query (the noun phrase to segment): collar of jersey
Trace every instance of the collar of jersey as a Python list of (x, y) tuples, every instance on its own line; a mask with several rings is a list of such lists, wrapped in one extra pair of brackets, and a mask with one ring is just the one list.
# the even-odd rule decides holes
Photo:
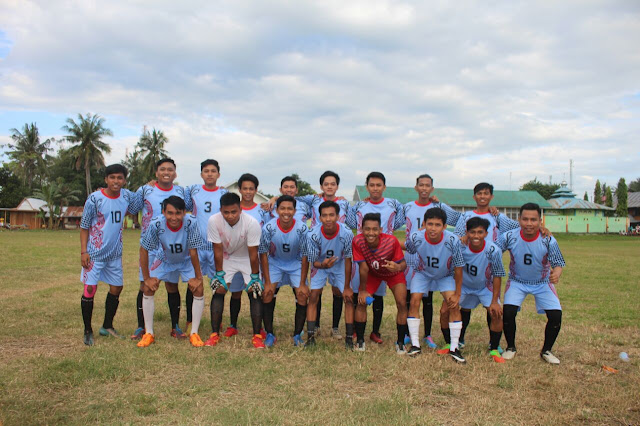
[(377, 202), (374, 202), (370, 200), (368, 202), (371, 204), (377, 205), (382, 203), (385, 199), (384, 197), (382, 198), (381, 199), (381, 200)]
[(433, 245), (437, 245), (441, 243), (443, 241), (444, 237), (444, 232), (442, 232), (441, 237), (439, 241), (435, 243), (433, 243), (429, 240), (427, 236), (427, 232), (425, 230), (425, 239), (429, 244)]
[(325, 239), (330, 240), (334, 238), (339, 234), (340, 230), (340, 224), (338, 223), (336, 223), (337, 227), (336, 233), (331, 237), (329, 237), (325, 234), (324, 229), (324, 225), (321, 225), (321, 232)]
[(527, 239), (523, 234), (522, 228), (520, 231), (520, 235), (522, 239), (526, 242), (531, 242), (536, 241), (539, 237), (541, 233), (540, 232), (540, 231), (537, 233), (535, 237), (531, 239)]
[(120, 197), (121, 193), (116, 197), (112, 197), (106, 194), (105, 190), (103, 189), (101, 189), (102, 194), (106, 197), (110, 199), (118, 199)]
[(169, 224), (167, 222), (167, 228), (173, 232), (177, 232), (180, 231), (183, 226), (184, 223), (184, 219), (181, 223), (179, 228), (175, 229), (171, 228)]
[(245, 208), (245, 207), (241, 205), (242, 210), (250, 210), (254, 209), (257, 205), (257, 202), (256, 204), (255, 201), (253, 206), (249, 208)]
[(296, 220), (294, 219), (291, 227), (289, 230), (285, 230), (281, 227), (280, 222), (280, 218), (278, 218), (277, 221), (277, 225), (280, 230), (284, 233), (287, 233), (291, 231), (295, 226)]
[(474, 208), (473, 212), (476, 214), (481, 215), (490, 214), (490, 211), (488, 211), (484, 213), (477, 212)]
[(205, 185), (203, 183), (202, 188), (202, 189), (208, 192), (214, 192), (218, 190), (220, 188), (217, 186), (213, 189), (207, 189)]
[(156, 189), (157, 188), (162, 191), (163, 191), (167, 192), (172, 190), (173, 188), (173, 183), (171, 187), (172, 188), (166, 189), (164, 189), (158, 186), (157, 182), (155, 185)]
[(421, 207), (425, 207), (430, 205), (431, 203), (431, 201), (430, 201), (426, 204), (421, 204), (417, 201), (419, 200), (415, 200), (414, 202), (417, 206)]
[(474, 251), (471, 247), (471, 245), (469, 245), (469, 250), (474, 253), (480, 253), (485, 249), (486, 245), (486, 240), (483, 240), (483, 244), (482, 248), (478, 251)]

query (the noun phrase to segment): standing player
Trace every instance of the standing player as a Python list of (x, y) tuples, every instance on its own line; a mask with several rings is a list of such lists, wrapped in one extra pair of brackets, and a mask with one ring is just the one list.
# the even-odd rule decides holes
[[(362, 234), (363, 220), (364, 216), (368, 213), (376, 213), (380, 214), (381, 222), (381, 232), (389, 235), (393, 235), (393, 231), (400, 228), (405, 225), (404, 206), (396, 199), (385, 199), (383, 195), (386, 188), (386, 178), (381, 172), (370, 172), (366, 179), (366, 187), (369, 194), (369, 201), (361, 201), (350, 207), (345, 223), (349, 228), (357, 230), (357, 234)], [(380, 329), (382, 319), (384, 303), (383, 297), (386, 293), (386, 286), (384, 282), (378, 288), (374, 295), (373, 308), (373, 330), (369, 337), (374, 343), (382, 344)], [(355, 273), (356, 269), (354, 264), (351, 284), (353, 291), (357, 294), (359, 287), (359, 274)]]
[(493, 194), (494, 186), (488, 183), (484, 182), (477, 184), (474, 188), (474, 193), (473, 198), (476, 203), (476, 209), (464, 212), (459, 217), (457, 221), (455, 233), (461, 237), (467, 234), (466, 222), (473, 217), (480, 217), (489, 221), (487, 240), (491, 242), (497, 242), (501, 230), (506, 231), (518, 227), (518, 223), (510, 219), (503, 214), (499, 213), (497, 209), (489, 204), (493, 199)]
[[(177, 177), (175, 161), (169, 158), (163, 158), (156, 163), (156, 182), (154, 186), (144, 185), (137, 190), (136, 195), (138, 205), (135, 212), (142, 210), (142, 221), (141, 244), (152, 220), (162, 214), (162, 207), (164, 200), (175, 195), (185, 200), (184, 188), (172, 184)], [(140, 287), (137, 299), (137, 312), (138, 326), (131, 338), (136, 341), (141, 338), (145, 332), (144, 325), (144, 318), (142, 304), (145, 286), (141, 266), (139, 275)], [(178, 291), (174, 293), (168, 293), (168, 304), (171, 315), (179, 317), (180, 307), (180, 295)], [(149, 257), (148, 269), (153, 270), (159, 266), (159, 262), (155, 261), (160, 252), (150, 252)], [(171, 336), (177, 338), (187, 338), (185, 334), (176, 323), (176, 328), (171, 331)], [(191, 210), (190, 201), (185, 201), (187, 210)]]
[[(259, 250), (265, 289), (263, 295), (263, 315), (266, 334), (265, 346), (270, 347), (275, 344), (276, 338), (273, 332), (273, 321), (275, 305), (275, 291), (285, 282), (290, 282), (296, 296), (301, 283), (304, 284), (308, 270), (307, 258), (303, 258), (303, 248), (308, 230), (305, 224), (293, 219), (296, 209), (296, 201), (293, 197), (284, 195), (277, 200), (277, 210), (279, 218), (273, 219), (264, 226), (260, 242)], [(299, 334), (304, 324), (304, 317), (300, 318), (296, 315), (294, 327), (299, 332), (293, 334)]]
[[(255, 219), (261, 228), (270, 220), (270, 216), (268, 212), (262, 209), (258, 204), (253, 201), (258, 188), (259, 182), (256, 176), (245, 172), (238, 180), (238, 186), (241, 197), (240, 205), (243, 213), (247, 214)], [(232, 294), (229, 302), (230, 312), (230, 324), (225, 331), (223, 335), (226, 337), (231, 337), (238, 334), (237, 322), (242, 302), (242, 293), (245, 289), (245, 280), (241, 273), (237, 273), (233, 276), (228, 276), (225, 278), (231, 282), (229, 289)]]
[(105, 178), (106, 188), (90, 194), (85, 204), (80, 226), (81, 256), (81, 263), (82, 267), (81, 280), (84, 285), (84, 290), (81, 300), (81, 308), (84, 325), (84, 343), (90, 347), (95, 343), (91, 324), (94, 300), (99, 280), (106, 283), (110, 286), (105, 303), (105, 315), (103, 325), (99, 331), (100, 335), (121, 337), (113, 327), (113, 320), (119, 304), (119, 297), (123, 284), (122, 253), (122, 232), (123, 220), (127, 212), (136, 209), (135, 195), (126, 189), (122, 189), (126, 182), (127, 169), (119, 164), (113, 164), (105, 168)]
[(448, 323), (444, 323), (441, 315), (441, 326), (446, 343), (450, 343), (450, 347), (445, 346), (446, 352), (456, 361), (460, 363), (466, 362), (458, 348), (458, 343), (462, 326), (459, 302), (461, 294), (464, 261), (460, 251), (460, 242), (458, 237), (445, 229), (447, 219), (446, 214), (441, 208), (434, 208), (426, 211), (424, 217), (425, 231), (419, 230), (413, 232), (405, 244), (409, 253), (417, 253), (419, 262), (425, 266), (412, 279), (411, 305), (407, 322), (412, 343), (408, 355), (416, 355), (420, 353), (419, 327), (420, 323), (419, 308), (422, 295), (430, 291), (440, 291), (447, 304), (448, 312)]
[[(154, 296), (159, 286), (160, 281), (164, 281), (168, 294), (175, 294), (178, 290), (179, 279), (187, 283), (194, 295), (192, 310), (194, 320), (190, 337), (191, 344), (195, 347), (205, 346), (198, 333), (199, 326), (204, 307), (203, 281), (197, 249), (202, 247), (204, 241), (201, 237), (195, 216), (185, 215), (186, 209), (184, 200), (177, 196), (170, 196), (163, 203), (163, 215), (152, 220), (148, 227), (140, 249), (140, 261), (145, 285), (143, 301), (143, 311), (145, 322), (145, 334), (137, 345), (139, 347), (147, 347), (155, 342), (154, 331), (154, 317), (155, 305)], [(149, 267), (149, 253), (160, 250), (155, 259), (161, 264), (152, 271)], [(175, 311), (171, 311), (172, 329), (176, 329), (179, 318)]]
[(467, 221), (467, 245), (462, 245), (461, 251), (466, 265), (463, 271), (463, 277), (460, 304), (463, 327), (461, 331), (460, 341), (464, 341), (464, 336), (471, 317), (471, 312), (478, 304), (482, 304), (487, 310), (487, 314), (490, 318), (489, 326), (490, 336), (490, 354), (494, 361), (500, 363), (505, 362), (498, 350), (503, 328), (502, 319), (502, 309), (500, 305), (501, 277), (506, 276), (502, 262), (502, 251), (494, 244), (486, 240), (490, 221), (480, 217), (473, 217)]
[[(443, 209), (447, 216), (447, 224), (455, 227), (461, 214), (444, 203), (437, 201), (432, 202), (433, 182), (433, 178), (428, 174), (422, 174), (416, 180), (416, 184), (414, 188), (418, 194), (418, 199), (405, 204), (404, 209), (406, 221), (406, 241), (414, 230), (418, 230), (422, 228), (424, 219), (424, 215), (427, 210), (436, 207)], [(424, 342), (426, 346), (433, 349), (437, 348), (436, 343), (432, 340), (431, 334), (433, 311), (433, 291), (430, 291), (422, 297), (423, 315), (425, 323), (424, 330)], [(405, 257), (407, 261), (407, 268), (404, 273), (407, 279), (407, 301), (408, 309), (410, 304), (411, 280), (417, 271), (425, 266), (419, 262), (416, 254), (407, 253)], [(401, 244), (404, 250), (404, 244)]]
[(536, 203), (526, 203), (520, 209), (520, 228), (506, 232), (499, 237), (497, 244), (503, 251), (509, 250), (511, 259), (509, 270), (509, 276), (504, 295), (503, 321), (505, 337), (507, 341), (507, 348), (503, 355), (506, 360), (513, 359), (516, 353), (515, 337), (516, 331), (516, 316), (519, 309), (526, 296), (530, 294), (534, 296), (538, 314), (546, 313), (548, 321), (545, 330), (545, 338), (540, 355), (543, 360), (551, 364), (560, 364), (559, 359), (552, 354), (551, 350), (560, 331), (562, 316), (562, 310), (555, 287), (558, 283), (565, 264), (564, 258), (554, 237), (543, 237), (540, 232), (541, 216), (541, 209)]
[[(288, 195), (296, 198), (298, 191), (298, 184), (297, 179), (291, 176), (285, 176), (281, 181), (280, 193), (283, 195)], [(294, 219), (301, 222), (306, 223), (307, 220), (312, 217), (312, 212), (310, 207), (306, 204), (299, 204), (295, 214)], [(272, 218), (277, 218), (278, 216), (277, 210), (271, 209), (270, 213)]]
[(404, 337), (407, 333), (406, 286), (405, 279), (403, 272), (406, 267), (403, 252), (396, 237), (382, 232), (380, 215), (375, 213), (366, 213), (361, 223), (362, 233), (356, 236), (352, 241), (353, 259), (359, 266), (360, 283), (363, 287), (359, 292), (355, 316), (355, 324), (357, 339), (357, 350), (361, 351), (365, 350), (364, 334), (367, 314), (366, 309), (368, 299), (373, 295), (384, 280), (393, 292), (397, 308), (397, 333), (396, 354), (406, 354), (404, 346)]
[[(354, 307), (353, 292), (350, 285), (352, 262), (352, 247), (353, 233), (345, 226), (339, 222), (340, 208), (335, 201), (326, 201), (319, 205), (321, 226), (314, 227), (308, 234), (305, 246), (305, 255), (304, 260), (308, 260), (308, 264), (312, 265), (310, 284), (310, 290), (303, 281), (298, 291), (308, 297), (308, 303), (307, 316), (309, 337), (306, 346), (311, 346), (315, 344), (314, 336), (316, 328), (317, 314), (316, 306), (319, 302), (324, 286), (328, 280), (332, 288), (338, 292), (340, 299), (345, 301), (345, 329), (346, 333), (345, 344), (348, 349), (353, 349), (354, 317)], [(296, 329), (294, 340), (300, 342), (301, 327)], [(335, 297), (334, 299), (334, 313), (335, 311)], [(335, 322), (333, 328), (337, 328)]]
[[(255, 348), (265, 348), (264, 341), (260, 334), (260, 328), (262, 320), (262, 302), (260, 298), (263, 288), (259, 273), (259, 261), (258, 250), (261, 234), (261, 227), (255, 219), (242, 211), (239, 196), (233, 193), (227, 193), (220, 198), (220, 212), (209, 218), (207, 239), (213, 243), (216, 278), (212, 283), (212, 288), (214, 292), (211, 303), (211, 311), (212, 333), (204, 345), (215, 346), (219, 340), (219, 332), (224, 306), (224, 296), (228, 290), (224, 276), (234, 277), (237, 273), (242, 274), (244, 283), (248, 283), (245, 288), (250, 295), (250, 310), (253, 329), (253, 336), (252, 343)], [(217, 282), (220, 286), (216, 287)]]
[[(186, 189), (186, 199), (191, 201), (192, 213), (195, 216), (201, 236), (207, 235), (207, 226), (209, 218), (220, 210), (220, 197), (229, 191), (216, 185), (220, 175), (220, 170), (218, 162), (213, 159), (207, 159), (201, 163), (201, 176), (203, 180), (203, 184), (192, 185)], [(207, 275), (212, 280), (215, 276), (215, 268), (213, 256), (213, 246), (210, 242), (205, 241), (203, 247), (198, 250), (200, 266), (202, 271), (202, 275)], [(192, 313), (190, 308), (193, 302), (193, 294), (188, 287), (186, 295), (187, 317), (187, 332), (192, 321)]]

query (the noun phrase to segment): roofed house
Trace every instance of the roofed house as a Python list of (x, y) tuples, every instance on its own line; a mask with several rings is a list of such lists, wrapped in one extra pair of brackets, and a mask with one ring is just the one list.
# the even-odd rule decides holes
[(43, 223), (43, 219), (38, 216), (41, 209), (47, 211), (46, 203), (42, 200), (35, 198), (24, 198), (18, 205), (17, 207), (13, 208), (2, 209), (5, 213), (9, 212), (9, 223), (13, 226), (25, 226), (29, 229), (38, 229), (42, 227)]
[(615, 209), (610, 207), (585, 200), (576, 197), (567, 186), (567, 182), (562, 182), (561, 186), (553, 193), (548, 201), (552, 207), (545, 214), (550, 215), (589, 216), (603, 217), (606, 211), (615, 211)]
[[(640, 224), (640, 192), (629, 192), (627, 200), (628, 218), (631, 224)], [(613, 199), (613, 204), (614, 208), (617, 208), (617, 199), (614, 194)]]
[[(239, 182), (235, 181), (223, 187), (230, 192), (231, 192), (235, 193), (241, 197), (241, 195), (239, 191), (238, 183)], [(254, 201), (259, 204), (265, 203), (269, 201), (269, 200), (270, 199), (260, 192), (256, 192), (255, 196), (254, 197)]]

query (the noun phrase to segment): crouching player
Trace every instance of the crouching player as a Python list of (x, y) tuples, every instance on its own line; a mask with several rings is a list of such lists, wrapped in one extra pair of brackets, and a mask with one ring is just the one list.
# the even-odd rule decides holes
[(94, 300), (99, 280), (109, 284), (109, 291), (106, 297), (104, 322), (99, 331), (100, 335), (107, 336), (121, 337), (113, 327), (113, 320), (119, 304), (119, 297), (123, 284), (122, 253), (122, 233), (123, 219), (128, 211), (135, 212), (135, 195), (126, 189), (122, 189), (126, 182), (127, 172), (126, 168), (119, 164), (113, 164), (105, 168), (105, 178), (106, 188), (90, 194), (85, 204), (80, 226), (81, 254), (81, 263), (82, 267), (81, 280), (84, 285), (84, 290), (81, 300), (81, 308), (84, 325), (84, 344), (91, 346), (95, 343), (91, 324)]
[(212, 333), (205, 344), (207, 346), (215, 346), (219, 341), (219, 334), (224, 306), (224, 298), (229, 289), (224, 276), (234, 277), (238, 273), (242, 274), (250, 302), (250, 312), (253, 330), (252, 344), (256, 348), (265, 348), (264, 342), (260, 332), (260, 328), (262, 320), (262, 292), (264, 288), (259, 273), (259, 258), (258, 251), (261, 235), (261, 228), (259, 223), (252, 217), (242, 212), (239, 195), (233, 193), (226, 193), (220, 199), (220, 212), (214, 215), (209, 219), (207, 231), (207, 240), (213, 243), (216, 275), (211, 284), (213, 292), (211, 304), (211, 317)]
[(466, 329), (469, 324), (472, 310), (480, 303), (485, 307), (490, 318), (489, 326), (490, 336), (490, 354), (495, 362), (505, 363), (498, 350), (499, 343), (502, 335), (502, 309), (500, 305), (501, 277), (506, 276), (502, 262), (502, 251), (494, 244), (486, 239), (490, 224), (488, 220), (480, 217), (473, 217), (466, 222), (468, 246), (463, 244), (461, 251), (466, 265), (463, 271), (463, 277), (460, 304), (463, 328), (459, 339), (463, 342)]
[(394, 295), (397, 308), (397, 331), (396, 354), (406, 354), (404, 346), (404, 337), (407, 333), (406, 280), (403, 272), (406, 268), (406, 264), (400, 244), (396, 237), (382, 232), (380, 213), (366, 213), (362, 221), (362, 233), (356, 236), (352, 241), (353, 259), (359, 266), (360, 283), (364, 285), (359, 289), (359, 293), (355, 315), (355, 326), (357, 338), (357, 350), (361, 351), (365, 350), (364, 334), (367, 316), (366, 308), (368, 303), (384, 280)]
[[(327, 281), (331, 284), (332, 288), (338, 291), (339, 297), (344, 300), (345, 306), (346, 345), (347, 349), (353, 349), (354, 317), (354, 308), (353, 291), (350, 286), (353, 233), (345, 226), (339, 222), (340, 216), (340, 206), (334, 201), (325, 201), (319, 205), (321, 226), (314, 227), (308, 234), (305, 246), (305, 259), (311, 265), (310, 291), (303, 281), (298, 291), (308, 298), (307, 323), (309, 336), (305, 347), (315, 345), (314, 335), (316, 330), (317, 308), (323, 289)], [(294, 338), (300, 340), (299, 334), (302, 330), (300, 326), (296, 331)], [(299, 305), (307, 304), (299, 296)]]
[[(264, 342), (266, 347), (272, 347), (276, 341), (273, 328), (273, 321), (277, 289), (282, 285), (290, 284), (298, 297), (298, 287), (305, 282), (308, 270), (307, 260), (303, 256), (303, 248), (308, 230), (304, 222), (293, 219), (296, 209), (296, 201), (292, 196), (284, 195), (277, 200), (277, 208), (278, 218), (274, 218), (264, 226), (258, 249), (264, 278), (263, 307), (263, 319), (266, 335)], [(304, 317), (299, 317), (297, 308), (294, 326), (294, 335), (299, 335), (304, 324)]]
[(515, 355), (516, 315), (526, 296), (530, 294), (534, 296), (538, 314), (546, 313), (547, 319), (544, 342), (540, 355), (543, 360), (551, 364), (560, 364), (559, 359), (552, 354), (551, 350), (560, 331), (562, 315), (562, 310), (555, 287), (558, 283), (565, 263), (557, 242), (554, 237), (544, 237), (540, 232), (541, 218), (541, 209), (536, 203), (526, 203), (520, 209), (520, 228), (505, 232), (499, 237), (497, 245), (504, 251), (509, 250), (511, 259), (509, 271), (509, 276), (504, 295), (503, 324), (507, 347), (503, 355), (504, 359), (511, 360)]
[(408, 355), (416, 355), (421, 352), (420, 348), (419, 329), (420, 324), (419, 309), (423, 294), (429, 291), (440, 291), (447, 305), (448, 311), (448, 317), (441, 316), (441, 327), (447, 345), (437, 353), (448, 353), (456, 362), (465, 363), (466, 361), (458, 349), (458, 345), (462, 324), (459, 302), (461, 294), (464, 261), (460, 249), (460, 242), (458, 237), (445, 229), (447, 218), (446, 212), (439, 208), (433, 208), (425, 211), (424, 218), (425, 230), (414, 231), (405, 243), (408, 252), (418, 254), (418, 260), (424, 267), (415, 274), (411, 283), (411, 300), (408, 321), (409, 333), (412, 344)]
[[(170, 196), (162, 203), (162, 215), (152, 220), (142, 241), (140, 251), (140, 263), (144, 280), (143, 312), (146, 331), (137, 347), (146, 347), (154, 343), (154, 317), (155, 305), (154, 296), (159, 286), (160, 281), (164, 281), (168, 294), (177, 293), (179, 280), (186, 281), (193, 294), (192, 315), (193, 321), (189, 340), (194, 347), (200, 347), (205, 346), (198, 334), (198, 330), (204, 307), (203, 284), (203, 278), (199, 261), (198, 248), (203, 247), (204, 243), (199, 231), (196, 218), (185, 214), (185, 203), (183, 199), (177, 196)], [(149, 253), (154, 251), (161, 247), (160, 255), (161, 265), (150, 273), (149, 262)], [(177, 327), (179, 316), (179, 310), (171, 310), (172, 330)]]

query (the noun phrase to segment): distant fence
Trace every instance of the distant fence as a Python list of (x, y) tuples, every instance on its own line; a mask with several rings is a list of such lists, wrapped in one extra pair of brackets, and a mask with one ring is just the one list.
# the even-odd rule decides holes
[(592, 217), (570, 216), (557, 216), (545, 215), (544, 220), (544, 226), (554, 233), (617, 233), (627, 230), (629, 225), (628, 218), (610, 217)]

